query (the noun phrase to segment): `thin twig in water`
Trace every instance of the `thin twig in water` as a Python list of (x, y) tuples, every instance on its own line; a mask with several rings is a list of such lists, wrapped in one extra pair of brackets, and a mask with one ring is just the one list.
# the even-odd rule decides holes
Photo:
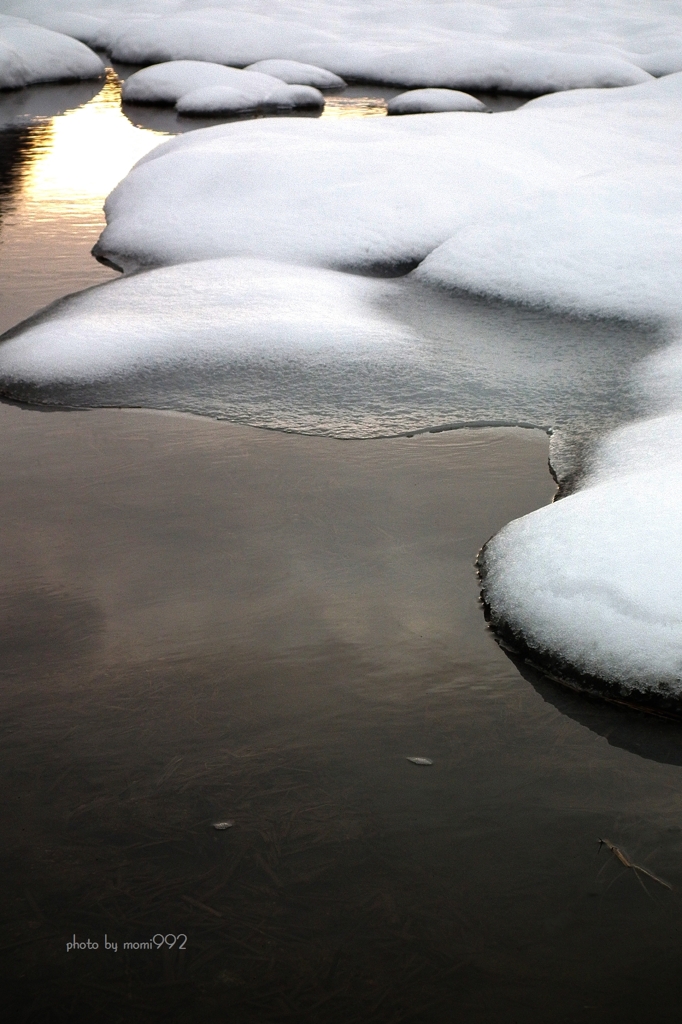
[(222, 913), (193, 898), (184, 895), (180, 898), (185, 902), (219, 918), (223, 917)]
[(609, 851), (613, 854), (624, 867), (631, 869), (637, 874), (643, 874), (659, 884), (672, 891), (672, 885), (653, 873), (647, 869), (630, 861), (627, 855), (617, 846), (607, 839), (598, 839), (599, 847), (605, 845)]

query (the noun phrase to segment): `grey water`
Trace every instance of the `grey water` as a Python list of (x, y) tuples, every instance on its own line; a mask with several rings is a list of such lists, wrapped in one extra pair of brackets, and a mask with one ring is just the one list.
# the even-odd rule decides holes
[[(173, 412), (100, 409), (68, 412), (0, 402), (0, 783), (3, 811), (0, 821), (0, 981), (9, 1019), (36, 1024), (194, 1023), (429, 1024), (675, 1022), (679, 1019), (682, 733), (671, 723), (564, 692), (512, 662), (495, 643), (482, 618), (473, 563), (479, 547), (505, 523), (552, 500), (545, 433), (531, 429), (460, 430), (422, 436), (356, 440), (288, 434)], [(1, 97), (0, 273), (2, 326), (9, 328), (53, 298), (118, 276), (88, 255), (102, 225), (101, 201), (129, 163), (165, 136), (134, 127), (121, 111), (111, 81), (101, 93), (54, 87)], [(468, 413), (504, 402), (549, 426), (566, 400), (602, 422), (618, 413), (600, 393), (595, 377), (626, 399), (628, 363), (654, 344), (642, 330), (617, 324), (573, 323), (468, 299), (436, 297), (421, 307), (407, 287), (394, 316), (417, 319), (425, 351), (459, 350)], [(433, 385), (444, 416), (456, 405), (443, 381), (424, 372), (411, 395), (426, 404)], [(606, 838), (674, 888), (637, 876), (602, 845)], [(72, 937), (98, 946), (67, 950)], [(218, 833), (212, 823), (227, 818), (235, 827)]]

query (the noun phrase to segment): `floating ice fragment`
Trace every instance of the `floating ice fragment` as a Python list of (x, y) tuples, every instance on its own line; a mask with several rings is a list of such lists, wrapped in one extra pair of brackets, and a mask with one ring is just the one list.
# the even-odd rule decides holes
[(212, 827), (216, 830), (221, 831), (229, 829), (235, 825), (235, 820), (225, 820), (221, 821), (213, 822)]

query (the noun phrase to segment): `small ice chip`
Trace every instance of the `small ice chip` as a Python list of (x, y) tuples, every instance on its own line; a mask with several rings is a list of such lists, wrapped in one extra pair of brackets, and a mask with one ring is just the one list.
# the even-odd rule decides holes
[(221, 830), (226, 830), (234, 826), (235, 823), (234, 820), (226, 820), (222, 821), (214, 822), (212, 827), (216, 830), (223, 831)]
[(428, 766), (433, 764), (433, 761), (431, 759), (423, 757), (407, 757), (406, 759), (412, 763), (421, 766)]

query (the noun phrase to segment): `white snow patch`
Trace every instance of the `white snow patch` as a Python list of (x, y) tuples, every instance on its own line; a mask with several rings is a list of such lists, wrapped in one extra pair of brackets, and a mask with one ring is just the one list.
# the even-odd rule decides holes
[(126, 269), (223, 256), (247, 255), (339, 269), (420, 265), (414, 273), (422, 282), (587, 314), (649, 318), (674, 313), (682, 264), (682, 180), (677, 169), (682, 138), (682, 74), (619, 90), (589, 90), (535, 101), (515, 111), (479, 119), (446, 113), (434, 118), (394, 118), (351, 123), (290, 120), (219, 126), (168, 141), (144, 158), (110, 196), (106, 205), (108, 223), (97, 250)]
[(174, 61), (144, 68), (127, 78), (122, 89), (123, 102), (150, 104), (175, 104), (180, 113), (236, 112), (262, 108), (324, 107), (324, 98), (318, 91), (306, 86), (291, 86), (272, 76), (200, 61)]
[(33, 323), (29, 323), (0, 345), (0, 372), (5, 379), (29, 380), (35, 383), (55, 381), (92, 381), (116, 374), (189, 360), (194, 362), (222, 355), (273, 354), (288, 356), (342, 350), (348, 360), (361, 351), (380, 361), (383, 348), (403, 345), (412, 334), (372, 307), (371, 299), (385, 287), (384, 283), (346, 274), (240, 259), (206, 261), (155, 270), (119, 279), (63, 299)]
[(578, 671), (620, 685), (625, 693), (635, 690), (682, 698), (682, 412), (625, 425), (607, 436), (595, 453), (592, 473), (581, 491), (508, 525), (487, 545), (485, 589), (495, 623), (513, 627), (536, 652), (562, 660)]
[(280, 79), (289, 85), (307, 85), (321, 90), (326, 89), (338, 89), (346, 87), (346, 81), (331, 72), (313, 65), (301, 63), (296, 61), (271, 59), (257, 62), (248, 66), (244, 70), (264, 73)]
[[(182, 59), (197, 59), (241, 67), (265, 60), (290, 60), (326, 68), (340, 76), (410, 87), (444, 87), (477, 91), (497, 90), (537, 94), (570, 88), (620, 86), (641, 82), (647, 63), (657, 70), (671, 66), (667, 52), (682, 45), (682, 18), (669, 2), (640, 5), (624, 0), (619, 5), (606, 0), (576, 9), (568, 0), (555, 4), (508, 2), (480, 4), (393, 0), (272, 0), (214, 0), (207, 10), (200, 0), (180, 3), (175, 0), (147, 0), (142, 8), (124, 0), (113, 1), (105, 9), (89, 0), (72, 0), (73, 10), (103, 18), (104, 24), (95, 31), (76, 20), (73, 30), (107, 49), (116, 60), (147, 64)], [(57, 0), (15, 0), (13, 8), (39, 20), (59, 16), (55, 24), (70, 24)]]
[(621, 685), (626, 693), (633, 688), (661, 693), (669, 687), (678, 697), (682, 696), (682, 554), (679, 543), (682, 462), (677, 460), (662, 467), (626, 474), (593, 485), (504, 527), (486, 548), (486, 592), (493, 611), (493, 622), (511, 625), (538, 652), (563, 659), (580, 671)]
[(82, 43), (70, 37), (35, 25), (20, 19), (0, 15), (0, 89), (16, 89), (32, 84), (98, 78), (104, 73), (104, 65), (98, 56)]
[(467, 112), (489, 112), (489, 108), (481, 101), (472, 96), (456, 90), (437, 88), (428, 88), (408, 91), (392, 98), (387, 104), (387, 111), (389, 115), (415, 114), (419, 113), (460, 111)]

